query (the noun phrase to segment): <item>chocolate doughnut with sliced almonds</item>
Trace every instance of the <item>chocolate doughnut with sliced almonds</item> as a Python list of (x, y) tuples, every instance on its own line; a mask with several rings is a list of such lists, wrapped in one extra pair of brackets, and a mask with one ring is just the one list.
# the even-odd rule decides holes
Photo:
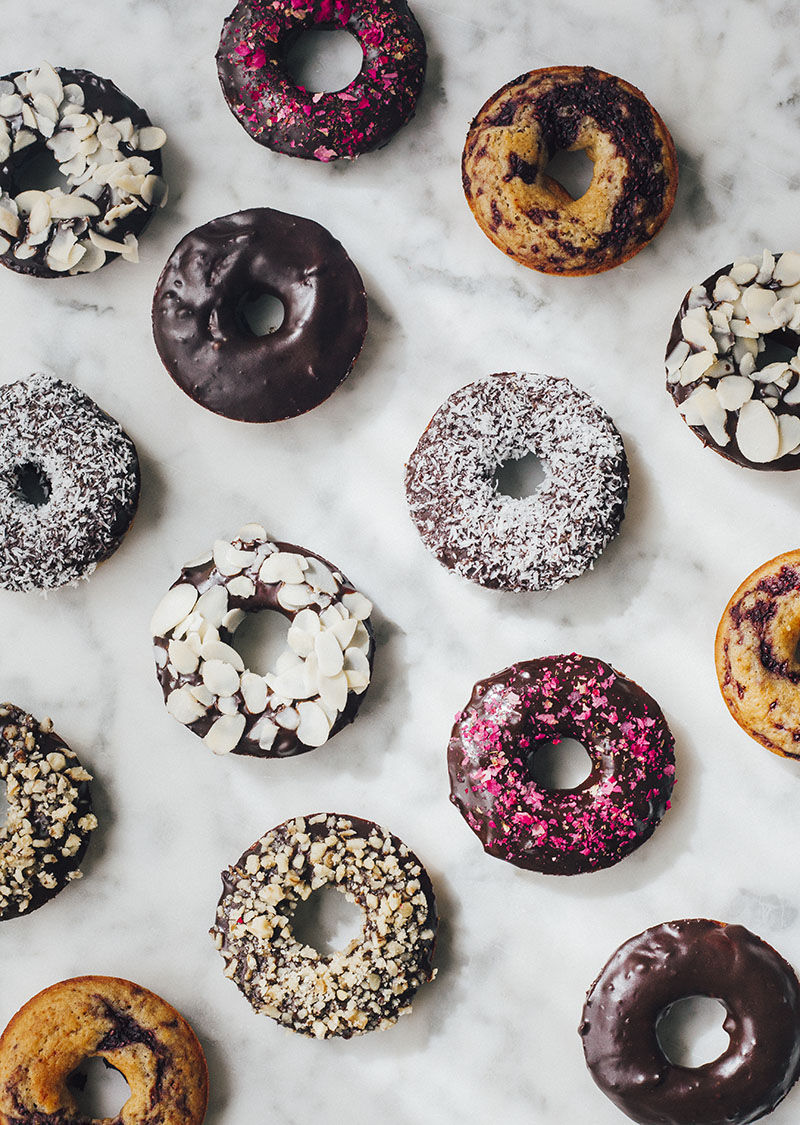
[[(438, 922), (433, 888), (423, 865), (402, 841), (373, 822), (345, 815), (320, 813), (290, 820), (269, 831), (222, 874), (223, 888), (211, 934), (225, 962), (225, 975), (234, 981), (255, 1010), (297, 1033), (322, 1039), (345, 1038), (389, 1027), (409, 1011), (416, 990), (437, 974), (432, 966)], [(314, 892), (326, 886), (334, 887), (364, 911), (362, 932), (343, 950), (324, 955), (298, 940), (291, 929), (294, 910)]]
[(782, 756), (800, 759), (800, 662), (797, 651), (800, 634), (800, 549), (781, 555), (758, 568), (740, 586), (732, 596), (720, 620), (715, 641), (715, 663), (722, 695), (733, 717), (746, 733), (770, 750)]
[(800, 253), (788, 252), (775, 255), (766, 250), (758, 257), (737, 259), (691, 289), (684, 298), (674, 322), (666, 354), (667, 387), (686, 422), (703, 443), (727, 459), (750, 469), (787, 471), (800, 468)]
[(191, 1027), (178, 1011), (157, 995), (135, 983), (117, 977), (81, 976), (56, 983), (33, 997), (13, 1017), (0, 1038), (0, 1120), (5, 1125), (90, 1125), (71, 1092), (69, 1079), (87, 1059), (99, 1058), (122, 1074), (130, 1088), (130, 1095), (113, 1119), (114, 1125), (203, 1125), (208, 1098), (208, 1072), (204, 1053)]
[(39, 722), (16, 705), (5, 703), (0, 706), (0, 779), (4, 785), (7, 807), (5, 822), (0, 828), (0, 921), (34, 911), (56, 895), (69, 883), (82, 877), (79, 866), (88, 846), (90, 834), (98, 825), (92, 807), (89, 784), (92, 779), (75, 754), (54, 731), (49, 718)]
[[(262, 526), (248, 523), (232, 541), (218, 540), (209, 554), (182, 567), (181, 575), (160, 602), (151, 621), (157, 670), (168, 712), (198, 735), (213, 752), (285, 758), (320, 746), (354, 719), (370, 681), (375, 644), (370, 619), (372, 605), (332, 564), (303, 548), (271, 540)], [(248, 670), (235, 646), (235, 631), (249, 613), (276, 611), (288, 619), (286, 645), (270, 672), (264, 675)]]
[[(557, 588), (589, 569), (620, 528), (627, 500), (628, 466), (622, 439), (607, 413), (588, 395), (563, 378), (527, 373), (498, 373), (456, 390), (436, 412), (407, 463), (406, 492), (411, 514), (423, 541), (444, 566), (485, 587), (511, 590), (544, 590)], [(546, 476), (532, 496), (517, 498), (499, 494), (495, 477), (499, 466), (532, 453), (540, 459)]]
[[(55, 68), (44, 62), (37, 68), (0, 77), (0, 263), (17, 272), (47, 279), (95, 271), (115, 257), (138, 261), (138, 238), (157, 208), (166, 202), (166, 186), (162, 178), (160, 149), (167, 139), (164, 130), (151, 124), (148, 115), (110, 81), (83, 70)], [(50, 151), (69, 188), (43, 186), (19, 190), (27, 167), (45, 151)]]
[[(676, 152), (667, 127), (639, 89), (624, 80), (590, 67), (556, 66), (532, 71), (509, 82), (487, 100), (471, 124), (462, 159), (462, 182), (467, 201), (481, 229), (497, 247), (521, 264), (544, 273), (576, 276), (600, 272), (621, 264), (645, 247), (667, 220), (675, 199), (678, 175)], [(594, 163), (591, 185), (577, 200), (546, 172), (549, 162), (557, 152), (583, 150)]]

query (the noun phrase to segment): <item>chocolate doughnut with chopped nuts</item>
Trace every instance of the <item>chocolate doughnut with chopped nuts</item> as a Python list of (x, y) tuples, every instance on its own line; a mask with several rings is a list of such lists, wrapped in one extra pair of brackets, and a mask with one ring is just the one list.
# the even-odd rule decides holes
[[(455, 391), (435, 413), (410, 458), (406, 470), (406, 492), (411, 515), (424, 542), (442, 565), (485, 587), (509, 590), (553, 590), (589, 569), (620, 528), (627, 500), (628, 466), (622, 439), (607, 413), (589, 396), (565, 379), (530, 373), (499, 373), (484, 378)], [(532, 453), (541, 459), (546, 477), (532, 496), (517, 498), (499, 494), (495, 477), (499, 466)]]
[(99, 564), (117, 550), (137, 511), (140, 488), (140, 468), (135, 446), (122, 427), (76, 387), (42, 373), (0, 387), (0, 588), (17, 591), (53, 589), (89, 576)]
[[(340, 814), (320, 813), (287, 821), (268, 832), (222, 874), (223, 890), (211, 935), (225, 962), (225, 975), (234, 980), (256, 1012), (263, 1013), (293, 1031), (319, 1038), (345, 1038), (390, 1026), (410, 1010), (411, 1001), (419, 986), (436, 976), (432, 964), (437, 932), (437, 914), (432, 884), (421, 862), (399, 839), (372, 822)], [(297, 905), (316, 890), (330, 884), (364, 910), (363, 932), (344, 949), (325, 956), (294, 938), (291, 916)]]
[(208, 1100), (208, 1070), (202, 1048), (187, 1020), (161, 997), (130, 981), (115, 977), (83, 976), (59, 982), (37, 994), (15, 1014), (0, 1038), (0, 1121), (5, 1125), (92, 1125), (77, 1106), (68, 1081), (87, 1059), (98, 1057), (122, 1074), (130, 1086), (130, 1094), (113, 1121), (113, 1125), (202, 1125)]
[[(370, 681), (375, 644), (370, 619), (372, 604), (329, 562), (303, 548), (271, 540), (261, 524), (246, 524), (232, 541), (218, 540), (208, 554), (183, 566), (181, 574), (159, 604), (151, 620), (157, 672), (169, 713), (199, 736), (217, 754), (245, 754), (260, 757), (285, 757), (303, 753), (321, 745), (354, 719)], [(247, 615), (265, 610), (277, 611), (289, 620), (285, 648), (265, 676), (246, 668), (235, 646), (234, 633)]]
[(39, 722), (16, 705), (5, 703), (0, 706), (0, 779), (4, 781), (7, 804), (6, 820), (0, 829), (0, 921), (12, 918), (36, 909), (53, 897), (69, 883), (81, 877), (79, 866), (89, 842), (89, 835), (98, 825), (92, 809), (89, 785), (92, 777), (82, 766), (77, 756), (53, 730), (49, 718)]
[(760, 257), (736, 259), (687, 292), (675, 319), (666, 352), (667, 388), (684, 420), (704, 444), (732, 462), (752, 469), (785, 471), (800, 468), (800, 253), (788, 252), (774, 255), (766, 249)]
[[(152, 125), (147, 114), (110, 81), (83, 70), (55, 68), (44, 62), (37, 68), (0, 77), (0, 263), (17, 272), (45, 279), (95, 271), (117, 256), (134, 262), (138, 260), (138, 238), (157, 208), (166, 202), (166, 186), (162, 178), (160, 149), (166, 141), (165, 131)], [(20, 189), (20, 179), (27, 165), (49, 149), (70, 189), (56, 187)]]

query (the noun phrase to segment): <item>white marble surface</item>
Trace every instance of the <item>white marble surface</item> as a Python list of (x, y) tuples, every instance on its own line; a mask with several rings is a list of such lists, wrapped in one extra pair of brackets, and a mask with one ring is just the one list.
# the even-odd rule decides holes
[[(714, 629), (730, 592), (760, 562), (797, 545), (797, 477), (747, 472), (706, 451), (682, 423), (664, 389), (661, 359), (673, 314), (686, 288), (738, 254), (797, 248), (800, 73), (796, 61), (798, 10), (780, 0), (699, 5), (688, 0), (559, 0), (546, 6), (523, 0), (415, 0), (430, 52), (429, 76), (416, 119), (383, 150), (351, 165), (319, 166), (272, 154), (254, 144), (229, 115), (217, 86), (213, 56), (228, 2), (39, 0), (13, 8), (0, 39), (0, 73), (49, 61), (109, 75), (170, 133), (164, 160), (173, 195), (142, 241), (142, 262), (58, 282), (36, 282), (0, 270), (3, 381), (43, 369), (78, 383), (123, 423), (138, 445), (145, 475), (140, 513), (121, 550), (87, 582), (47, 597), (1, 594), (0, 694), (53, 721), (93, 771), (100, 828), (85, 862), (86, 877), (37, 913), (0, 927), (0, 1025), (35, 991), (63, 977), (90, 972), (128, 976), (163, 994), (190, 1018), (208, 1053), (212, 1086), (208, 1125), (254, 1122), (525, 1122), (612, 1125), (623, 1118), (590, 1082), (576, 1031), (585, 989), (619, 942), (662, 919), (702, 915), (748, 924), (800, 968), (796, 846), (798, 766), (772, 756), (738, 730), (718, 695), (712, 655)], [(379, 820), (414, 848), (432, 873), (442, 913), (438, 980), (421, 991), (412, 1016), (390, 1031), (347, 1042), (308, 1042), (255, 1015), (223, 973), (207, 933), (219, 889), (219, 871), (268, 827), (294, 814), (341, 810)], [(357, 723), (314, 754), (283, 762), (215, 758), (166, 714), (152, 669), (147, 621), (180, 563), (251, 518), (335, 561), (375, 600), (379, 639), (375, 681)], [(487, 857), (448, 800), (444, 751), (452, 717), (477, 679), (517, 660), (571, 649), (600, 656), (645, 686), (661, 703), (677, 736), (678, 783), (673, 807), (652, 842), (611, 871), (562, 881), (520, 871)], [(564, 374), (604, 403), (625, 436), (633, 476), (624, 529), (590, 574), (551, 594), (516, 596), (481, 590), (446, 573), (424, 550), (405, 510), (402, 466), (433, 411), (452, 390), (476, 377), (505, 368)], [(321, 220), (342, 241), (364, 274), (372, 319), (365, 349), (352, 377), (325, 405), (296, 421), (254, 429), (207, 414), (179, 392), (161, 368), (148, 327), (151, 294), (163, 261), (185, 231), (212, 217), (252, 205), (269, 205)], [(653, 245), (624, 266), (593, 279), (548, 279), (507, 261), (478, 230), (460, 193), (459, 157), (467, 124), (487, 95), (523, 70), (559, 63), (593, 64), (641, 86), (673, 130), (683, 175), (674, 214)], [(799, 1090), (770, 1119), (788, 1125), (800, 1116)]]

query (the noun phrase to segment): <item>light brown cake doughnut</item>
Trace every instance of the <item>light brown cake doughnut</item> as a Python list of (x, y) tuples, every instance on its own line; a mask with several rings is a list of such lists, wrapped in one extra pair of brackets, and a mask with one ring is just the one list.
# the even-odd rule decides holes
[[(665, 124), (640, 90), (623, 80), (590, 67), (560, 66), (535, 70), (512, 80), (488, 99), (471, 124), (463, 154), (462, 177), (465, 195), (479, 225), (495, 245), (524, 266), (550, 274), (579, 275), (597, 273), (624, 262), (644, 247), (662, 227), (672, 209), (677, 189), (678, 169), (674, 145)], [(587, 191), (577, 200), (545, 172), (556, 152), (582, 150), (594, 163), (593, 179)]]
[(773, 752), (786, 757), (800, 758), (800, 661), (796, 652), (800, 635), (800, 549), (781, 555), (762, 565), (741, 584), (730, 600), (723, 614), (716, 634), (715, 661), (722, 695), (733, 717), (746, 733)]
[[(157, 995), (130, 981), (112, 977), (84, 976), (59, 982), (32, 997), (13, 1017), (0, 1038), (0, 1125), (79, 1125), (76, 1103), (66, 1080), (88, 1057), (100, 1057), (123, 1074), (132, 1092), (114, 1121), (114, 1125), (200, 1125), (205, 1116), (208, 1092), (208, 1076), (204, 1053), (192, 1029), (179, 1013)], [(80, 1125), (91, 1125), (81, 1116)]]

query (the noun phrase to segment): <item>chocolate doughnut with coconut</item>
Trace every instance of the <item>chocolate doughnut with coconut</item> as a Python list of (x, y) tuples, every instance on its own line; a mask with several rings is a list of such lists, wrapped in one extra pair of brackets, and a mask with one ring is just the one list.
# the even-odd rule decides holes
[[(373, 606), (332, 564), (306, 549), (271, 540), (262, 526), (248, 523), (232, 541), (218, 540), (209, 554), (184, 566), (179, 577), (157, 607), (151, 623), (157, 671), (169, 713), (203, 739), (216, 754), (236, 753), (262, 757), (288, 757), (319, 747), (354, 718), (370, 681), (375, 644), (369, 617)], [(272, 609), (288, 619), (286, 646), (266, 676), (247, 669), (235, 646), (234, 633), (247, 614)]]
[[(109, 80), (86, 71), (55, 68), (44, 62), (37, 68), (0, 77), (0, 263), (17, 272), (47, 279), (94, 271), (117, 256), (133, 262), (138, 261), (138, 237), (156, 210), (166, 202), (166, 186), (161, 176), (160, 149), (167, 139), (164, 130), (151, 124), (148, 115)], [(70, 189), (23, 187), (26, 169), (43, 151), (50, 151)]]
[(761, 257), (741, 258), (717, 271), (686, 294), (673, 325), (666, 356), (667, 387), (686, 422), (705, 445), (734, 463), (758, 470), (789, 470), (800, 468), (800, 253), (786, 252), (776, 255), (765, 249)]

